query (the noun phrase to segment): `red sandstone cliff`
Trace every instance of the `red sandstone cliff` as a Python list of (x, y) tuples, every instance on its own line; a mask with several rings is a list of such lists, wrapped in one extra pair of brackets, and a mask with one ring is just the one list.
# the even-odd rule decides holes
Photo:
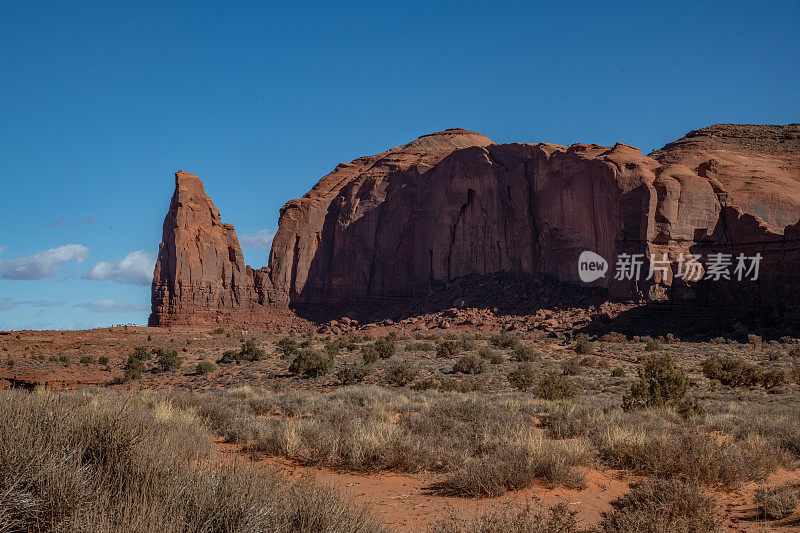
[(223, 223), (196, 175), (176, 173), (176, 191), (164, 224), (164, 236), (154, 277), (152, 324), (263, 323), (270, 309), (293, 305), (420, 299), (459, 277), (506, 272), (578, 283), (577, 259), (582, 250), (592, 250), (609, 259), (612, 271), (594, 284), (621, 298), (662, 299), (684, 297), (713, 301), (741, 288), (680, 283), (673, 279), (675, 265), (663, 276), (637, 282), (613, 280), (613, 259), (620, 253), (666, 254), (673, 262), (682, 253), (765, 252), (764, 282), (740, 289), (752, 302), (782, 299), (775, 287), (798, 287), (797, 226), (784, 231), (784, 226), (800, 221), (800, 126), (742, 126), (720, 125), (698, 130), (646, 157), (631, 146), (527, 144), (494, 144), (485, 136), (464, 130), (445, 130), (382, 153), (339, 165), (303, 197), (283, 206), (267, 269), (255, 270), (245, 267), (233, 227)]

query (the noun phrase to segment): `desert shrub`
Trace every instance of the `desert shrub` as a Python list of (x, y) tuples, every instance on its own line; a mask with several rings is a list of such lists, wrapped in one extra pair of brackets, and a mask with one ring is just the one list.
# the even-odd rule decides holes
[(363, 367), (356, 367), (351, 366), (340, 369), (337, 373), (337, 380), (342, 385), (353, 385), (362, 381), (367, 374), (367, 370)]
[(583, 334), (576, 335), (576, 340), (575, 344), (573, 348), (576, 353), (581, 354), (589, 354), (593, 352), (594, 348), (593, 343), (589, 339), (587, 335)]
[(771, 519), (781, 519), (793, 514), (797, 507), (799, 499), (797, 494), (792, 484), (787, 483), (777, 487), (760, 486), (756, 492), (755, 502), (759, 510), (761, 516)]
[(83, 364), (88, 365), (95, 364), (96, 362), (95, 358), (89, 355), (85, 355), (80, 358), (80, 363)]
[(419, 342), (411, 342), (405, 345), (404, 350), (406, 351), (413, 352), (436, 351), (436, 346), (434, 343), (426, 341), (421, 341)]
[(222, 356), (217, 362), (217, 364), (222, 364), (239, 363), (244, 361), (249, 362), (257, 361), (263, 359), (265, 355), (264, 351), (256, 340), (252, 339), (243, 342), (239, 351), (229, 350), (225, 351)]
[(109, 361), (109, 358), (106, 356), (100, 356), (98, 359), (98, 363), (101, 365), (108, 365)]
[(216, 328), (209, 333), (215, 335), (220, 335), (226, 332), (225, 331), (223, 328)]
[(150, 360), (153, 356), (153, 352), (143, 347), (135, 347), (133, 352), (130, 357), (136, 358), (142, 361), (146, 361)]
[(524, 505), (516, 504), (508, 504), (500, 508), (488, 511), (475, 518), (467, 518), (454, 514), (435, 523), (431, 529), (431, 533), (577, 533), (579, 529), (575, 511), (570, 510), (568, 504), (562, 502), (552, 507), (546, 508), (539, 506), (535, 507), (528, 503)]
[(201, 361), (196, 364), (195, 369), (195, 374), (200, 375), (206, 375), (216, 370), (216, 366), (213, 362), (207, 361)]
[(223, 353), (220, 359), (217, 360), (217, 364), (227, 364), (236, 363), (240, 362), (239, 352), (234, 350), (227, 350), (223, 352)]
[(469, 337), (465, 337), (460, 340), (461, 348), (466, 351), (470, 351), (475, 350), (478, 346), (478, 342), (476, 339)]
[(766, 388), (771, 388), (785, 383), (785, 374), (781, 369), (773, 368), (765, 370), (748, 362), (742, 358), (725, 358), (718, 356), (713, 356), (704, 360), (700, 365), (706, 378), (718, 380), (724, 385), (734, 387), (751, 387), (762, 386)]
[(265, 353), (256, 339), (248, 339), (242, 345), (240, 351), (240, 359), (244, 361), (257, 361), (262, 359), (265, 357)]
[(453, 369), (454, 372), (465, 374), (479, 374), (484, 372), (486, 367), (485, 361), (480, 357), (476, 355), (467, 355), (462, 357), (454, 364)]
[(559, 373), (551, 371), (545, 374), (538, 379), (533, 390), (535, 396), (548, 400), (561, 400), (574, 398), (577, 394), (577, 388), (567, 379)]
[(338, 355), (342, 351), (352, 352), (358, 348), (358, 344), (350, 337), (340, 337), (326, 344), (326, 352), (332, 355)]
[(386, 369), (384, 377), (387, 383), (401, 387), (406, 385), (414, 380), (418, 374), (418, 372), (405, 363), (397, 362), (392, 364)]
[(701, 487), (693, 483), (677, 480), (651, 479), (633, 483), (629, 493), (611, 502), (612, 511), (604, 513), (600, 529), (606, 533), (620, 533), (713, 532), (719, 530), (719, 520), (717, 516), (715, 499)]
[(612, 343), (623, 343), (627, 342), (627, 338), (624, 334), (612, 331), (600, 337), (601, 341)]
[(366, 344), (361, 347), (361, 353), (364, 364), (370, 365), (376, 362), (381, 358), (377, 350), (373, 344)]
[(156, 353), (157, 355), (157, 364), (155, 370), (158, 372), (169, 372), (177, 370), (181, 367), (182, 359), (176, 350), (164, 350), (158, 349)]
[(58, 357), (58, 361), (66, 366), (67, 365), (69, 365), (70, 361), (69, 355), (63, 354), (59, 356)]
[(624, 369), (620, 367), (617, 367), (613, 369), (611, 373), (611, 377), (620, 378), (625, 377), (626, 373), (625, 369)]
[(478, 355), (483, 358), (487, 360), (492, 364), (498, 364), (503, 363), (504, 359), (501, 353), (496, 350), (491, 348), (487, 346), (483, 346), (478, 351)]
[(515, 388), (524, 392), (534, 384), (536, 380), (536, 373), (532, 366), (528, 363), (522, 363), (508, 374), (508, 382)]
[(124, 380), (126, 381), (137, 380), (141, 378), (143, 373), (146, 369), (144, 361), (134, 355), (130, 355), (123, 366), (124, 374)]
[(295, 354), (299, 348), (298, 342), (292, 336), (287, 336), (278, 341), (277, 346), (278, 350), (282, 353), (283, 357), (288, 357)]
[(314, 350), (310, 349), (303, 349), (298, 351), (288, 369), (290, 373), (301, 375), (306, 378), (315, 378), (326, 374), (333, 368), (333, 359)]
[(561, 363), (561, 368), (563, 376), (571, 376), (580, 374), (581, 370), (581, 363), (577, 357), (571, 357)]
[(8, 357), (5, 362), (6, 362), (6, 366), (10, 369), (14, 367), (16, 363), (16, 362), (13, 358), (9, 357)]
[(644, 349), (650, 352), (655, 351), (659, 351), (663, 349), (663, 342), (660, 340), (651, 338), (646, 341)]
[(385, 359), (391, 358), (396, 352), (396, 344), (394, 340), (390, 337), (385, 337), (375, 341), (374, 346), (380, 358)]
[(520, 362), (530, 362), (536, 360), (540, 357), (540, 354), (530, 346), (520, 344), (512, 349), (510, 358), (515, 361)]
[(650, 354), (645, 361), (643, 369), (639, 371), (639, 381), (633, 384), (630, 389), (623, 397), (623, 409), (628, 410), (644, 408), (654, 408), (667, 407), (672, 408), (685, 416), (703, 413), (703, 409), (697, 402), (688, 396), (689, 382), (685, 373), (675, 367), (672, 357), (666, 354)]
[(519, 337), (504, 330), (503, 330), (497, 334), (493, 335), (489, 338), (490, 345), (500, 349), (511, 349), (517, 346), (520, 342)]
[(449, 358), (456, 357), (460, 352), (460, 345), (457, 341), (449, 340), (446, 340), (439, 342), (436, 348), (436, 357)]

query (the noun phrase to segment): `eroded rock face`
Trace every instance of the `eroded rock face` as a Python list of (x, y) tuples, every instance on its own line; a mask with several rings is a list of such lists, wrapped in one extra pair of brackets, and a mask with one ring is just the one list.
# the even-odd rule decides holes
[[(591, 285), (608, 289), (612, 297), (652, 300), (684, 298), (713, 303), (741, 292), (751, 303), (781, 302), (787, 293), (776, 294), (776, 286), (800, 287), (796, 247), (800, 209), (800, 126), (718, 126), (698, 130), (648, 156), (627, 145), (495, 144), (485, 136), (464, 130), (445, 130), (379, 154), (339, 165), (302, 198), (290, 201), (283, 207), (267, 268), (254, 271), (244, 265), (235, 231), (220, 218), (196, 175), (176, 173), (176, 191), (164, 225), (164, 235), (154, 279), (152, 324), (263, 321), (269, 309), (367, 302), (388, 302), (423, 298), (465, 276), (488, 276), (501, 272), (578, 283), (577, 260), (583, 250), (598, 252), (611, 263), (611, 272)], [(688, 283), (675, 277), (680, 254), (751, 253), (763, 251), (762, 281), (745, 287)], [(622, 253), (666, 256), (670, 267), (638, 280), (614, 280), (614, 259)]]

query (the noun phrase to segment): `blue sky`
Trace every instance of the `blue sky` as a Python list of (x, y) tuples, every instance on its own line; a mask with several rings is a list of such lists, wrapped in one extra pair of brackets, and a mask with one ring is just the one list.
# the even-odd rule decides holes
[(630, 143), (647, 152), (694, 129), (714, 123), (800, 123), (800, 71), (800, 2), (666, 2), (644, 7), (635, 2), (503, 3), (456, 2), (284, 3), (250, 2), (40, 2), (0, 3), (0, 180), (3, 192), (0, 215), (0, 329), (85, 328), (121, 323), (147, 323), (150, 277), (177, 168), (199, 174), (226, 222), (234, 223), (240, 236), (251, 235), (244, 256), (255, 268), (265, 265), (270, 232), (276, 230), (278, 209), (289, 199), (300, 196), (339, 162), (382, 151), (433, 131), (457, 126), (484, 133), (496, 141)]

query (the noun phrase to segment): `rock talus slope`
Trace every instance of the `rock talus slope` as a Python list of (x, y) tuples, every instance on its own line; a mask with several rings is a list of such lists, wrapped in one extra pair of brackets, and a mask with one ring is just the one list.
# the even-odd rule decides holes
[[(271, 309), (370, 302), (399, 302), (426, 297), (464, 276), (488, 276), (501, 272), (578, 284), (577, 259), (582, 250), (596, 251), (610, 262), (610, 273), (590, 285), (606, 289), (613, 298), (651, 300), (690, 300), (701, 303), (782, 304), (797, 297), (786, 288), (800, 288), (798, 246), (800, 227), (800, 125), (776, 126), (719, 125), (694, 131), (648, 156), (627, 145), (496, 144), (481, 134), (457, 129), (431, 134), (385, 152), (339, 165), (302, 198), (284, 205), (267, 267), (256, 271), (245, 266), (233, 226), (223, 223), (197, 176), (177, 172), (175, 194), (164, 224), (164, 234), (154, 278), (152, 324), (263, 323)], [(760, 281), (747, 284), (688, 282), (676, 277), (679, 256), (719, 253), (763, 254)], [(668, 266), (647, 279), (647, 262), (639, 280), (614, 279), (614, 259), (624, 253), (668, 258)]]

